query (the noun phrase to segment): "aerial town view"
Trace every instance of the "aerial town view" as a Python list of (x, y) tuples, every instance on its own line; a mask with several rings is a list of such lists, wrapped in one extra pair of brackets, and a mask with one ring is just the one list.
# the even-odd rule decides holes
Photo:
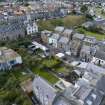
[(105, 0), (0, 0), (0, 105), (105, 105)]

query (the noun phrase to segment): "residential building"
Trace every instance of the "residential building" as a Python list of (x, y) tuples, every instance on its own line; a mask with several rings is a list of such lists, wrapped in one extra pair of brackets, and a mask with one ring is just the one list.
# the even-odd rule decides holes
[(56, 95), (56, 91), (47, 81), (42, 78), (38, 76), (38, 77), (35, 78), (33, 82), (33, 90), (34, 94), (39, 101), (42, 105), (52, 105), (52, 103)]
[(53, 105), (60, 105), (58, 104), (65, 105), (100, 105), (103, 99), (104, 95), (104, 93), (97, 89), (92, 88), (94, 87), (88, 86), (78, 86), (74, 85), (76, 86), (71, 86), (65, 89), (65, 91), (61, 94), (60, 94), (57, 96), (56, 97), (54, 101)]
[(24, 20), (24, 22), (26, 29), (27, 35), (31, 35), (38, 32), (38, 26), (36, 22), (34, 21), (32, 21), (32, 19), (31, 15), (27, 10), (26, 16), (27, 18), (25, 22)]
[(80, 52), (80, 57), (82, 61), (89, 62), (92, 60), (92, 56), (94, 55), (94, 48), (91, 47), (86, 45), (83, 45)]
[(63, 33), (62, 33), (64, 37), (66, 37), (71, 40), (72, 40), (73, 32), (73, 30), (71, 29), (65, 29)]
[(38, 32), (38, 24), (37, 26), (36, 22), (28, 22), (26, 26), (27, 35), (30, 35)]
[(95, 89), (92, 89), (92, 87), (82, 86), (78, 89), (78, 91), (73, 95), (78, 98), (82, 101), (83, 101), (84, 104), (82, 105), (100, 105), (104, 96), (104, 93), (99, 90)]
[(84, 35), (83, 34), (75, 33), (73, 36), (73, 37), (70, 47), (72, 55), (77, 56), (81, 55), (80, 54), (81, 46), (83, 45), (81, 45), (84, 38)]
[(104, 69), (93, 64), (88, 63), (84, 64), (84, 63), (81, 65), (85, 66), (84, 69), (85, 70), (81, 69), (76, 70), (76, 74), (77, 73), (81, 74), (82, 72), (82, 77), (77, 80), (76, 81), (74, 85), (73, 84), (69, 84), (65, 82), (61, 82), (55, 85), (58, 86), (55, 88), (59, 87), (63, 91), (59, 91), (59, 92), (52, 87), (47, 81), (40, 77), (39, 76), (34, 79), (33, 86), (33, 91), (38, 100), (40, 101), (42, 105), (104, 105), (103, 100), (105, 96), (105, 80), (105, 76), (101, 74), (105, 73), (105, 69)]
[(91, 85), (91, 86), (95, 87), (97, 83), (100, 79), (102, 75), (101, 75), (97, 73), (98, 74), (86, 71), (81, 71), (83, 70), (78, 69), (79, 73), (80, 71), (82, 75), (81, 74), (81, 79), (80, 77), (76, 83), (77, 85), (82, 86), (87, 86)]
[(91, 28), (89, 27), (94, 27), (94, 26), (93, 22), (89, 21), (84, 23), (83, 22), (82, 26), (87, 29)]
[(85, 45), (87, 45), (91, 46), (96, 44), (96, 38), (94, 37), (89, 36), (85, 36), (84, 40), (83, 41)]
[[(98, 29), (97, 31), (100, 33), (104, 34), (105, 32), (105, 19), (100, 18), (96, 18), (94, 21), (90, 21), (83, 24), (82, 26), (87, 29), (90, 30), (91, 28), (96, 29)], [(98, 28), (99, 26), (99, 29)]]
[(0, 70), (8, 70), (12, 68), (12, 66), (19, 64), (22, 64), (22, 60), (21, 56), (11, 49), (9, 49), (5, 47), (1, 47), (0, 50)]
[(57, 45), (58, 47), (58, 49), (60, 49), (64, 51), (69, 51), (70, 49), (70, 47), (69, 38), (62, 36), (59, 40)]
[(76, 67), (82, 69), (84, 72), (84, 70), (88, 72), (91, 72), (93, 74), (98, 74), (102, 75), (103, 74), (104, 76), (105, 72), (105, 69), (101, 67), (94, 64), (95, 63), (90, 63), (82, 62)]
[[(85, 72), (87, 73), (83, 75), (83, 77), (78, 80), (76, 84), (78, 86), (80, 86), (77, 90), (75, 94), (73, 95), (76, 97), (82, 100), (84, 104), (85, 105), (89, 105), (88, 102), (92, 104), (90, 105), (100, 105), (100, 103), (101, 103), (104, 96), (104, 92), (103, 92), (99, 89), (97, 89), (96, 85), (98, 81), (99, 81), (100, 75), (99, 78), (97, 77), (98, 75), (90, 73), (91, 72)], [(91, 99), (94, 98), (93, 100)], [(97, 101), (98, 99), (98, 103)], [(94, 96), (96, 97), (93, 97)]]
[(72, 42), (70, 44), (70, 48), (71, 54), (75, 56), (79, 56), (80, 54), (81, 46), (81, 42), (79, 41), (72, 40)]
[(80, 101), (79, 103), (78, 99), (77, 101), (76, 98), (72, 96), (68, 96), (69, 94), (70, 93), (67, 94), (66, 95), (64, 91), (63, 93), (62, 93), (55, 97), (55, 100), (54, 100), (52, 105), (82, 105)]
[(54, 31), (57, 33), (62, 33), (64, 31), (64, 27), (60, 26), (57, 26)]
[(105, 52), (103, 51), (97, 50), (94, 57), (93, 58), (92, 62), (94, 62), (94, 63), (99, 65), (105, 67)]
[(48, 44), (49, 40), (49, 36), (50, 37), (52, 32), (47, 30), (45, 30), (41, 32), (41, 38), (44, 43)]
[[(81, 104), (82, 105), (105, 105), (100, 103), (104, 102), (103, 101), (104, 96), (105, 98), (104, 83), (102, 86), (102, 81), (105, 79), (100, 77), (103, 75), (101, 74), (95, 73), (91, 70), (92, 71), (84, 71), (84, 73), (82, 77), (78, 79), (75, 83), (75, 85), (73, 85), (66, 89), (65, 92), (66, 96), (70, 96), (69, 97), (71, 96), (75, 98), (75, 100), (80, 102)], [(97, 87), (99, 84), (97, 84), (98, 82), (98, 80), (101, 85), (101, 88), (100, 86), (98, 87)], [(83, 72), (82, 68), (80, 71)], [(96, 84), (98, 85), (96, 86)], [(100, 79), (101, 78), (101, 81)]]
[(92, 70), (88, 72), (86, 71), (82, 77), (82, 78), (79, 79), (76, 83), (77, 86), (81, 86), (79, 88), (74, 95), (74, 96), (78, 98), (82, 101), (83, 101), (84, 104), (82, 105), (91, 105), (89, 104), (94, 105), (105, 105), (101, 103), (103, 103), (104, 96), (105, 98), (104, 84), (102, 84), (103, 79), (104, 81), (104, 76), (101, 75), (103, 74), (98, 74), (97, 72), (97, 74), (92, 72)]
[(58, 39), (59, 41), (60, 35), (57, 33), (53, 33), (52, 36), (49, 37), (49, 45), (50, 43), (53, 47), (57, 48), (58, 44)]
[(85, 37), (84, 34), (75, 33), (73, 36), (73, 40), (79, 41), (83, 41), (84, 37)]
[(99, 46), (98, 50), (103, 51), (105, 52), (105, 41), (102, 41), (98, 42), (98, 48)]
[(102, 90), (100, 91), (104, 92), (105, 95), (105, 75), (103, 75), (97, 83), (96, 85), (97, 89)]
[(14, 22), (10, 23), (5, 23), (2, 25), (0, 25), (0, 39), (1, 41), (12, 40), (16, 40), (18, 38), (26, 36), (25, 35), (25, 29), (23, 24), (19, 22)]

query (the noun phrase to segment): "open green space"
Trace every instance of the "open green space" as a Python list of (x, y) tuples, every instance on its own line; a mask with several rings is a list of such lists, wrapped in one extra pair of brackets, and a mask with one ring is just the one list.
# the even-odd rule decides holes
[(42, 77), (49, 82), (49, 83), (54, 84), (59, 80), (57, 77), (50, 73), (40, 68), (40, 69), (35, 67), (35, 68), (32, 69), (33, 72), (37, 75), (41, 76)]
[(50, 58), (46, 58), (42, 60), (42, 64), (47, 67), (52, 67), (59, 64), (60, 63), (62, 62), (54, 57), (51, 57), (51, 60)]
[[(30, 75), (28, 74), (27, 73), (26, 69), (28, 68), (32, 70), (35, 74), (35, 75), (39, 75), (41, 76), (52, 84), (56, 83), (59, 79), (52, 73), (45, 70), (45, 68), (49, 68), (53, 70), (58, 73), (68, 73), (69, 69), (70, 68), (65, 67), (67, 66), (61, 65), (64, 63), (58, 59), (54, 57), (42, 58), (39, 56), (33, 53), (33, 54), (28, 53), (28, 49), (24, 47), (26, 46), (23, 45), (26, 45), (31, 41), (30, 38), (27, 38), (24, 42), (24, 39), (19, 39), (19, 41), (7, 42), (8, 44), (3, 45), (13, 49), (18, 53), (21, 55), (23, 62), (22, 66), (24, 67), (17, 68), (19, 67), (15, 68), (15, 71), (13, 72), (15, 76), (19, 82), (22, 82), (28, 79), (29, 77), (30, 79)], [(3, 42), (2, 44), (4, 44)]]
[(57, 66), (59, 67), (54, 67), (54, 68), (57, 73), (64, 73), (62, 74), (67, 75), (74, 69), (72, 67), (62, 66)]
[(76, 29), (77, 32), (82, 33), (88, 36), (96, 37), (97, 40), (101, 40), (105, 39), (105, 34), (101, 34), (94, 32), (88, 31), (82, 28), (80, 28)]
[(41, 30), (49, 30), (53, 31), (56, 26), (63, 26), (67, 28), (72, 28), (76, 26), (78, 26), (85, 22), (86, 20), (85, 16), (75, 15), (71, 15), (67, 16), (63, 18), (54, 19), (43, 21), (45, 20), (42, 20), (38, 22), (39, 28)]

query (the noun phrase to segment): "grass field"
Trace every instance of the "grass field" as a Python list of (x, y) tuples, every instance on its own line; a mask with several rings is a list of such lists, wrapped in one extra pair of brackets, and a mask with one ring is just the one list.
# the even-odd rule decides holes
[(36, 68), (36, 67), (31, 70), (35, 73), (35, 74), (40, 76), (47, 80), (49, 83), (54, 84), (59, 80), (59, 79), (52, 74), (42, 69)]
[(57, 59), (53, 57), (51, 59), (47, 58), (43, 59), (41, 63), (43, 63), (41, 64), (47, 67), (52, 67), (60, 63), (60, 62), (62, 62)]
[(79, 28), (75, 30), (78, 32), (83, 32), (85, 35), (94, 37), (98, 40), (102, 40), (105, 39), (105, 34), (101, 34), (89, 31), (86, 30), (82, 28)]
[(38, 22), (39, 28), (41, 30), (46, 30), (44, 29), (49, 30), (53, 31), (56, 26), (65, 26), (67, 28), (71, 28), (75, 26), (78, 26), (85, 22), (86, 20), (85, 16), (72, 15), (68, 15), (70, 16), (67, 16), (63, 18), (54, 19), (43, 21), (45, 20), (42, 20)]

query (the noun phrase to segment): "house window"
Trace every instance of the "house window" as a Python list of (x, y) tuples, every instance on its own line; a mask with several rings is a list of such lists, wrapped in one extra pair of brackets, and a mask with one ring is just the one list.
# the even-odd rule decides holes
[(28, 31), (28, 34), (31, 34), (31, 31)]
[(13, 60), (11, 61), (10, 62), (11, 65), (15, 65), (17, 63)]
[(63, 44), (62, 45), (61, 43), (60, 48), (63, 48)]
[(21, 35), (19, 33), (18, 38), (21, 38)]

